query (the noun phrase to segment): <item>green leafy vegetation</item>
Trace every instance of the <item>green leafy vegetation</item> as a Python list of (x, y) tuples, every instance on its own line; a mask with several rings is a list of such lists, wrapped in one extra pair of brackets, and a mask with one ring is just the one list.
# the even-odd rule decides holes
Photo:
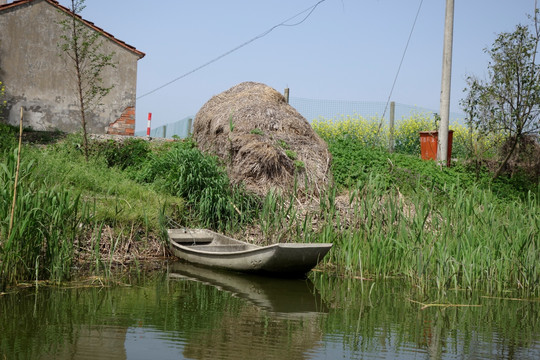
[(285, 153), (288, 158), (292, 160), (297, 160), (298, 156), (297, 153), (291, 150), (286, 150)]
[(144, 163), (134, 177), (138, 182), (151, 184), (156, 190), (185, 199), (192, 212), (181, 221), (192, 226), (194, 221), (201, 226), (222, 230), (232, 230), (251, 220), (257, 211), (258, 199), (248, 193), (240, 186), (233, 186), (223, 168), (216, 157), (201, 153), (192, 141), (188, 140), (183, 142), (176, 142), (167, 152), (154, 154)]
[(23, 280), (37, 280), (46, 279), (61, 281), (70, 278), (74, 266), (86, 269), (93, 263), (93, 272), (109, 271), (114, 264), (113, 257), (124, 252), (132, 246), (142, 251), (151, 244), (150, 240), (158, 236), (160, 216), (164, 213), (170, 216), (183, 209), (183, 202), (180, 198), (159, 193), (130, 179), (124, 162), (112, 167), (107, 166), (107, 157), (99, 155), (86, 162), (80, 146), (80, 136), (70, 136), (64, 142), (44, 148), (27, 146), (23, 147), (13, 222), (10, 222), (16, 169), (16, 150), (14, 146), (0, 154), (0, 182), (5, 185), (0, 191), (0, 287), (5, 287)]
[(256, 128), (250, 131), (251, 135), (252, 134), (264, 136), (264, 132), (260, 129)]
[(304, 170), (305, 168), (305, 164), (304, 162), (299, 160), (295, 160), (294, 163), (296, 169), (299, 170)]
[(374, 174), (378, 175), (378, 181), (388, 188), (394, 187), (406, 194), (413, 194), (419, 185), (436, 192), (448, 185), (455, 185), (465, 189), (471, 186), (477, 186), (482, 189), (491, 191), (502, 199), (512, 200), (526, 197), (529, 191), (534, 193), (538, 191), (538, 183), (524, 176), (502, 177), (492, 181), (490, 172), (484, 167), (477, 171), (472, 163), (462, 162), (456, 162), (450, 167), (440, 167), (433, 161), (425, 161), (416, 156), (412, 156), (396, 153), (390, 153), (386, 150), (366, 147), (358, 142), (338, 138), (328, 143), (330, 151), (333, 156), (332, 170), (336, 183), (343, 188), (348, 188), (364, 181)]
[(288, 143), (283, 140), (279, 139), (277, 142), (277, 145), (283, 149), (288, 150), (290, 149), (290, 147)]
[[(364, 141), (345, 136), (338, 132), (336, 137), (326, 136), (333, 159), (332, 170), (337, 189), (330, 189), (321, 200), (320, 224), (317, 231), (303, 230), (297, 241), (333, 242), (334, 248), (325, 260), (328, 266), (335, 266), (338, 272), (363, 277), (405, 277), (422, 288), (434, 287), (438, 288), (483, 289), (494, 293), (508, 289), (526, 289), (535, 293), (540, 292), (540, 269), (533, 260), (540, 245), (540, 187), (538, 181), (525, 176), (506, 176), (493, 180), (491, 173), (487, 168), (476, 169), (472, 163), (458, 160), (449, 168), (439, 166), (433, 161), (423, 161), (419, 157), (397, 153), (390, 153), (382, 148), (369, 146)], [(336, 194), (340, 194), (341, 202), (336, 200)], [(338, 203), (342, 203), (340, 212), (336, 207)], [(291, 228), (300, 227), (293, 222)]]
[[(80, 137), (76, 135), (44, 148), (24, 147), (23, 160), (22, 175), (24, 186), (35, 186), (21, 193), (30, 198), (38, 196), (64, 201), (58, 210), (50, 209), (47, 213), (66, 220), (60, 225), (47, 217), (24, 221), (24, 216), (34, 216), (33, 206), (21, 206), (17, 227), (33, 221), (67, 227), (58, 236), (57, 260), (45, 260), (49, 236), (33, 247), (37, 254), (24, 261), (24, 272), (20, 269), (9, 279), (66, 278), (51, 270), (56, 268), (71, 269), (74, 259), (99, 272), (110, 269), (124, 249), (149, 245), (152, 239), (163, 238), (163, 226), (207, 227), (241, 236), (258, 228), (260, 243), (287, 242), (330, 242), (335, 245), (322, 264), (322, 268), (345, 275), (375, 278), (401, 277), (422, 288), (436, 287), (441, 290), (452, 288), (483, 289), (494, 292), (510, 289), (523, 289), (534, 293), (540, 291), (540, 268), (536, 263), (540, 235), (538, 184), (515, 177), (501, 177), (493, 182), (487, 168), (478, 173), (466, 163), (458, 162), (449, 168), (439, 168), (433, 161), (422, 161), (417, 157), (366, 146), (364, 142), (340, 137), (327, 141), (333, 157), (332, 170), (336, 184), (318, 194), (317, 206), (305, 208), (299, 204), (294, 191), (288, 194), (269, 193), (264, 199), (255, 198), (240, 185), (232, 185), (217, 157), (200, 152), (192, 140), (150, 144), (137, 141), (92, 143), (89, 161), (85, 162)], [(2, 264), (12, 264), (22, 251), (22, 240), (6, 244), (6, 217), (11, 189), (9, 185), (4, 192), (1, 222)], [(2, 165), (13, 174), (13, 154), (2, 156)], [(32, 238), (27, 233), (15, 231), (26, 238)], [(46, 233), (35, 225), (36, 234)], [(6, 265), (2, 269), (16, 268)]]
[(491, 57), (488, 67), (488, 78), (484, 81), (472, 75), (468, 79), (467, 97), (462, 101), (462, 105), (469, 116), (468, 122), (470, 127), (477, 131), (483, 136), (494, 133), (498, 133), (503, 143), (499, 147), (501, 160), (493, 174), (494, 178), (498, 178), (509, 163), (512, 155), (519, 150), (519, 145), (525, 143), (532, 138), (538, 143), (538, 138), (540, 127), (540, 64), (537, 58), (540, 41), (540, 23), (538, 18), (539, 10), (535, 8), (534, 16), (530, 17), (532, 24), (528, 25), (517, 25), (513, 32), (504, 32), (498, 35), (491, 48), (484, 51)]
[[(80, 196), (75, 193), (55, 187), (48, 186), (47, 182), (35, 177), (36, 169), (35, 162), (23, 160), (17, 168), (17, 149), (5, 156), (0, 168), (0, 182), (5, 185), (0, 190), (0, 290), (6, 286), (21, 280), (46, 278), (60, 281), (69, 277), (71, 273), (71, 266), (74, 254), (74, 245), (79, 233), (79, 225), (88, 221), (88, 213), (85, 207), (80, 205)], [(16, 168), (19, 171), (16, 202), (12, 204), (15, 188)], [(10, 220), (13, 209), (13, 221)]]
[(333, 242), (337, 250), (326, 260), (339, 268), (339, 272), (366, 277), (406, 277), (419, 286), (427, 288), (434, 286), (438, 288), (484, 289), (494, 292), (525, 287), (535, 292), (540, 291), (540, 269), (534, 259), (540, 245), (539, 235), (540, 221), (537, 216), (539, 208), (538, 197), (530, 193), (526, 199), (517, 201), (502, 201), (490, 191), (473, 186), (465, 189), (457, 184), (447, 185), (437, 192), (425, 187), (419, 181), (415, 192), (406, 197), (395, 187), (390, 188), (376, 176), (370, 176), (358, 186), (351, 188), (348, 198), (350, 218), (338, 212), (316, 237), (323, 242)]
[(17, 137), (18, 131), (15, 127), (8, 125), (4, 124), (0, 121), (0, 154), (13, 148), (17, 145)]
[(133, 139), (129, 138), (121, 142), (110, 140), (97, 142), (93, 142), (90, 146), (89, 151), (94, 157), (102, 157), (105, 159), (107, 166), (120, 168), (122, 170), (138, 166), (148, 158), (151, 151), (149, 143), (142, 139)]

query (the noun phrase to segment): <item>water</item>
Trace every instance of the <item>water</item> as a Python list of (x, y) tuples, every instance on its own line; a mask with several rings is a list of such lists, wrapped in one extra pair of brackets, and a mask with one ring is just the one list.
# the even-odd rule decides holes
[(367, 359), (540, 359), (540, 299), (521, 299), (509, 293), (494, 297), (455, 291), (444, 294), (427, 294), (398, 282), (385, 281), (369, 282), (352, 279), (341, 279), (314, 272), (308, 280), (280, 280), (213, 271), (184, 264), (172, 264), (167, 271), (148, 274), (127, 284), (105, 288), (96, 278), (66, 288), (39, 287), (0, 296), (0, 359)]

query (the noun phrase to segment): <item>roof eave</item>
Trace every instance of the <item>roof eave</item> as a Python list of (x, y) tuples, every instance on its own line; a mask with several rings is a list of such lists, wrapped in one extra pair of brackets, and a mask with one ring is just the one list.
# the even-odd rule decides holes
[[(86, 20), (77, 14), (73, 14), (70, 9), (59, 4), (58, 1), (52, 0), (40, 0), (45, 1), (59, 9), (64, 12), (70, 16), (75, 16), (82, 22), (94, 30), (100, 33), (107, 38), (137, 55), (139, 59), (142, 59), (146, 54), (143, 52), (136, 49), (135, 47), (128, 44), (123, 41), (118, 39), (111, 34), (107, 32), (101, 28), (97, 26), (92, 22)], [(22, 5), (30, 3), (37, 0), (18, 0), (8, 4), (0, 5), (0, 11), (6, 10), (12, 8)]]

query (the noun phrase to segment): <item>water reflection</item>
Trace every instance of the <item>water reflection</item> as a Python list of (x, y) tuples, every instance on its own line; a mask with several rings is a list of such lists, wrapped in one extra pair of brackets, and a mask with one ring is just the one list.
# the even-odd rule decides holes
[(170, 279), (182, 279), (200, 282), (228, 292), (237, 297), (244, 299), (276, 316), (283, 317), (307, 317), (322, 313), (328, 312), (328, 308), (324, 303), (318, 291), (311, 280), (273, 278), (211, 269), (181, 262), (176, 262), (169, 265), (168, 269)]
[(223, 313), (210, 329), (202, 329), (191, 333), (186, 343), (183, 355), (188, 358), (201, 359), (231, 358), (260, 359), (305, 359), (307, 353), (319, 347), (323, 336), (317, 316), (328, 311), (311, 280), (287, 279), (279, 279), (215, 270), (178, 262), (169, 265), (169, 279), (194, 282), (211, 286), (215, 289), (226, 292), (238, 299), (246, 300), (241, 307), (232, 312)]
[(45, 351), (38, 357), (41, 359), (107, 359), (115, 360), (126, 359), (126, 353), (124, 345), (125, 342), (127, 329), (123, 327), (109, 326), (93, 326), (91, 325), (74, 328), (72, 333), (61, 343), (56, 344), (50, 351)]
[[(331, 359), (388, 358), (411, 359), (540, 359), (540, 300), (515, 294), (504, 294), (499, 297), (487, 297), (482, 294), (456, 291), (443, 294), (422, 292), (398, 282), (385, 281), (370, 283), (313, 273), (310, 281), (280, 280), (246, 276), (175, 264), (165, 271), (130, 281), (131, 286), (95, 287), (89, 284), (67, 288), (51, 288), (43, 287), (0, 296), (0, 359), (211, 359)], [(424, 308), (417, 303), (479, 305), (474, 307), (435, 306)]]
[[(398, 281), (363, 282), (352, 279), (337, 279), (317, 274), (313, 280), (322, 297), (337, 311), (331, 311), (325, 321), (324, 354), (336, 343), (345, 345), (342, 350), (346, 358), (355, 358), (360, 354), (366, 358), (435, 359), (540, 359), (540, 299), (506, 292), (500, 297), (489, 297), (479, 292), (473, 293), (458, 290), (445, 293), (421, 291)], [(433, 305), (425, 307), (420, 303)]]

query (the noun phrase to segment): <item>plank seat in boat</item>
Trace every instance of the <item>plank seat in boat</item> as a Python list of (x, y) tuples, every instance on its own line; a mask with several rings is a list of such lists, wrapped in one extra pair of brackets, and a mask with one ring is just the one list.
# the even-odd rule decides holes
[(248, 250), (254, 248), (248, 245), (238, 245), (234, 244), (230, 245), (228, 244), (224, 244), (226, 245), (194, 245), (189, 247), (190, 249), (194, 249), (202, 251), (215, 252), (228, 252), (243, 251)]
[(195, 234), (175, 233), (171, 233), (173, 234), (169, 234), (169, 236), (170, 240), (176, 242), (176, 243), (187, 244), (207, 244), (212, 242), (214, 238), (205, 234)]

